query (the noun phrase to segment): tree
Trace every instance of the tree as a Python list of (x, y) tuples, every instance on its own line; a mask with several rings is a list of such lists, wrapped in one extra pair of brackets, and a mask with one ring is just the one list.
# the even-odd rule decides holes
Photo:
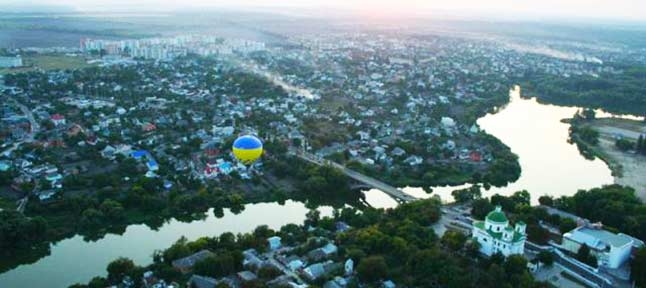
[(615, 146), (620, 150), (625, 152), (634, 148), (636, 144), (626, 139), (620, 138), (622, 139), (617, 139), (615, 142)]
[(537, 259), (542, 263), (548, 266), (550, 266), (553, 264), (554, 260), (554, 255), (550, 252), (546, 251), (542, 251), (537, 255)]
[(646, 248), (641, 248), (636, 254), (634, 259), (631, 264), (632, 269), (631, 272), (631, 276), (632, 280), (634, 280), (637, 287), (646, 287)]
[(465, 235), (459, 232), (450, 230), (443, 235), (440, 242), (453, 251), (457, 251), (463, 248), (467, 238)]
[(582, 140), (592, 145), (597, 145), (599, 142), (599, 132), (596, 130), (592, 128), (586, 126), (581, 128), (576, 128), (572, 125), (573, 132), (578, 134)]
[(187, 246), (187, 239), (183, 236), (174, 243), (174, 244), (163, 252), (163, 256), (164, 262), (169, 263), (174, 260), (185, 257), (191, 254), (191, 252)]
[(463, 203), (477, 199), (481, 198), (481, 193), (480, 186), (478, 185), (474, 185), (469, 188), (461, 189), (452, 191), (452, 195), (457, 203)]
[(42, 240), (46, 234), (48, 227), (47, 221), (43, 218), (39, 216), (31, 218), (27, 218), (22, 214), (14, 210), (2, 210), (0, 213), (0, 248), (11, 251), (11, 248), (23, 246), (31, 246), (33, 242)]
[(357, 267), (357, 271), (358, 275), (361, 280), (369, 283), (378, 281), (386, 278), (388, 274), (388, 267), (385, 260), (382, 256), (370, 256), (362, 259)]
[(478, 241), (470, 240), (468, 241), (467, 241), (465, 246), (466, 252), (467, 255), (472, 258), (475, 258), (480, 255), (480, 250), (481, 246), (479, 242)]
[(118, 202), (110, 199), (105, 199), (99, 208), (100, 210), (104, 215), (104, 216), (108, 218), (107, 220), (112, 222), (116, 222), (120, 221), (124, 219), (124, 209), (122, 205)]
[(504, 268), (508, 276), (516, 274), (517, 275), (522, 274), (527, 271), (527, 260), (521, 255), (511, 255), (505, 259)]
[(552, 197), (548, 195), (542, 195), (544, 196), (540, 196), (538, 200), (541, 205), (549, 206), (553, 206), (554, 205), (554, 201), (553, 197)]
[(490, 203), (488, 199), (478, 199), (473, 202), (472, 205), (471, 215), (476, 219), (483, 220), (489, 212), (491, 212), (494, 208), (494, 206)]
[(130, 274), (136, 267), (133, 261), (127, 258), (121, 257), (109, 263), (107, 267), (108, 277), (112, 281), (119, 281), (126, 275)]
[(528, 224), (527, 227), (527, 236), (529, 241), (542, 245), (544, 245), (548, 243), (550, 235), (549, 231), (536, 224)]
[(257, 275), (262, 279), (272, 280), (273, 279), (281, 275), (282, 275), (281, 271), (277, 268), (271, 265), (264, 265), (258, 269)]
[(81, 216), (81, 226), (82, 226), (89, 229), (99, 227), (102, 223), (104, 219), (104, 214), (100, 211), (96, 209), (92, 208), (87, 208), (89, 209), (84, 210)]
[(91, 279), (91, 280), (88, 284), (88, 288), (102, 288), (110, 286), (107, 280), (108, 279), (106, 279), (102, 277), (95, 277)]
[(572, 230), (577, 227), (577, 223), (573, 220), (569, 218), (562, 218), (559, 225), (559, 231), (563, 234)]
[(582, 116), (587, 120), (594, 120), (596, 117), (596, 113), (594, 110), (594, 109), (587, 108), (582, 111)]
[(636, 144), (636, 149), (638, 152), (639, 153), (646, 155), (646, 139), (645, 139), (643, 134), (641, 135), (640, 135)]
[(305, 225), (308, 226), (316, 226), (320, 220), (320, 211), (319, 211), (315, 209), (311, 209), (313, 210), (309, 210), (306, 214), (306, 218), (304, 222)]
[(193, 267), (195, 274), (213, 277), (217, 278), (232, 274), (242, 268), (242, 261), (243, 257), (240, 251), (227, 251), (216, 254), (218, 255), (208, 257), (203, 260), (196, 263)]
[(583, 244), (579, 249), (576, 254), (576, 259), (580, 261), (593, 267), (597, 267), (597, 261), (596, 257), (591, 254), (590, 251), (589, 247), (585, 244)]

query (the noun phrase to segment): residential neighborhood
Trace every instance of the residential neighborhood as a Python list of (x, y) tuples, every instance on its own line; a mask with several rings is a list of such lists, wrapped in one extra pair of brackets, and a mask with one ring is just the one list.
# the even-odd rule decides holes
[[(195, 2), (147, 4), (141, 14), (129, 9), (112, 13), (90, 10), (24, 13), (10, 4), (0, 15), (0, 246), (0, 287), (144, 288), (278, 288), (515, 287), (636, 288), (646, 286), (646, 199), (639, 174), (646, 150), (645, 88), (646, 62), (643, 29), (638, 25), (563, 22), (464, 20), (445, 18), (401, 17), (398, 8), (375, 13), (385, 3), (370, 3), (357, 14), (325, 9), (200, 10)], [(186, 9), (164, 11), (167, 5), (185, 5)], [(137, 0), (117, 4), (128, 8)]]

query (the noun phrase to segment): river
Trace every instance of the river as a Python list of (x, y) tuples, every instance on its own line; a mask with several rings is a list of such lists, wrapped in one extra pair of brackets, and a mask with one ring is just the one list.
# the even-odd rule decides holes
[[(121, 256), (131, 258), (137, 265), (145, 265), (151, 263), (153, 251), (167, 248), (183, 235), (189, 240), (193, 240), (207, 236), (217, 236), (225, 232), (240, 233), (250, 232), (259, 225), (267, 225), (273, 229), (277, 229), (284, 225), (291, 223), (302, 223), (308, 210), (302, 202), (286, 201), (285, 205), (270, 203), (248, 204), (242, 212), (236, 215), (225, 209), (223, 218), (216, 218), (210, 209), (207, 218), (203, 220), (186, 223), (172, 219), (155, 231), (144, 225), (132, 225), (128, 227), (123, 235), (110, 234), (100, 240), (93, 242), (84, 241), (82, 236), (76, 236), (51, 245), (51, 254), (32, 264), (23, 265), (0, 275), (0, 287), (5, 288), (27, 287), (31, 288), (50, 287), (66, 287), (75, 283), (86, 283), (93, 277), (107, 275), (106, 267), (109, 262)], [(328, 216), (332, 214), (332, 207), (321, 207), (321, 216)]]
[[(32, 264), (20, 266), (0, 275), (0, 287), (64, 287), (79, 282), (88, 282), (93, 276), (106, 275), (105, 268), (110, 261), (121, 256), (129, 257), (141, 266), (152, 262), (151, 256), (154, 250), (167, 248), (183, 235), (190, 240), (205, 236), (215, 236), (225, 232), (251, 232), (256, 226), (265, 224), (274, 229), (289, 223), (302, 223), (308, 210), (302, 203), (288, 201), (285, 205), (266, 203), (246, 205), (244, 211), (237, 215), (225, 210), (224, 218), (216, 219), (210, 210), (205, 220), (188, 223), (171, 220), (156, 231), (144, 225), (133, 225), (128, 227), (123, 235), (109, 235), (95, 242), (85, 242), (80, 235), (51, 245), (51, 254)], [(495, 194), (509, 195), (516, 191), (525, 189), (531, 193), (534, 204), (541, 195), (561, 196), (574, 194), (579, 189), (587, 189), (613, 183), (611, 172), (605, 163), (600, 160), (588, 160), (581, 156), (576, 146), (567, 142), (569, 125), (560, 121), (574, 115), (578, 108), (538, 104), (535, 99), (524, 99), (520, 97), (520, 92), (517, 88), (510, 93), (510, 103), (495, 113), (489, 114), (479, 119), (478, 123), (482, 129), (500, 139), (518, 155), (522, 171), (520, 179), (506, 187), (493, 188), (483, 193), (485, 197)], [(407, 187), (402, 190), (423, 199), (437, 194), (446, 202), (453, 201), (450, 192), (468, 185), (452, 187), (433, 187), (433, 194), (427, 194), (420, 188)], [(367, 202), (375, 207), (388, 208), (398, 206), (396, 202), (382, 192), (373, 189), (365, 193)], [(321, 215), (331, 215), (331, 208), (324, 207)]]
[[(539, 196), (548, 195), (556, 197), (575, 194), (579, 189), (588, 189), (614, 183), (611, 172), (606, 163), (599, 159), (591, 160), (586, 159), (580, 154), (576, 145), (568, 143), (570, 125), (560, 120), (570, 118), (581, 108), (539, 104), (535, 98), (525, 99), (520, 97), (520, 87), (510, 91), (510, 102), (495, 113), (488, 114), (481, 118), (477, 122), (481, 129), (496, 137), (511, 148), (512, 152), (518, 155), (522, 171), (519, 179), (505, 187), (494, 187), (487, 191), (483, 191), (483, 196), (488, 197), (495, 194), (510, 195), (517, 191), (526, 190), (532, 195), (532, 204), (537, 204)], [(445, 202), (453, 202), (452, 191), (471, 186), (467, 184), (453, 187), (433, 187), (433, 194), (428, 194), (420, 188), (406, 187), (403, 191), (417, 197), (424, 198), (437, 195)], [(391, 207), (396, 206), (396, 202), (378, 191), (371, 190), (366, 193), (368, 203), (376, 207)], [(598, 110), (597, 114), (602, 117), (611, 117), (615, 116)], [(632, 118), (629, 114), (620, 116)]]

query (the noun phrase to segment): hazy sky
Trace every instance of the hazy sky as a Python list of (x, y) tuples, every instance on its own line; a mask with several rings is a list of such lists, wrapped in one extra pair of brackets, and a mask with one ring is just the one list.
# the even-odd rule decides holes
[(84, 11), (102, 11), (115, 9), (121, 11), (130, 9), (145, 10), (149, 9), (156, 11), (226, 6), (231, 7), (303, 7), (320, 9), (324, 8), (341, 10), (376, 17), (396, 15), (429, 15), (446, 14), (476, 16), (497, 16), (505, 18), (523, 16), (555, 18), (599, 18), (623, 20), (635, 20), (646, 21), (646, 0), (389, 0), (240, 0), (30, 0), (0, 0), (0, 5), (5, 4), (23, 5), (28, 4), (66, 5)]

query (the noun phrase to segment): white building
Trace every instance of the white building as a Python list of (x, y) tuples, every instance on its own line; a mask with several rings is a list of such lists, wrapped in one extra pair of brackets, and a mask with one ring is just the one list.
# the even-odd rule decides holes
[(8, 68), (19, 67), (23, 66), (22, 58), (19, 56), (12, 57), (0, 56), (0, 68)]
[(267, 239), (269, 245), (268, 245), (270, 250), (276, 250), (282, 247), (281, 239), (282, 238), (278, 236), (274, 236)]
[(495, 210), (490, 212), (486, 217), (484, 221), (475, 221), (473, 224), (473, 229), (472, 233), (474, 240), (480, 244), (480, 252), (486, 255), (490, 256), (498, 252), (502, 253), (505, 257), (514, 254), (522, 254), (524, 251), (524, 246), (526, 238), (526, 224), (520, 221), (513, 228), (509, 223), (508, 219), (502, 211), (500, 206), (496, 206)]
[(596, 257), (600, 266), (604, 266), (615, 269), (619, 267), (629, 260), (633, 246), (638, 247), (643, 246), (643, 242), (632, 237), (621, 233), (615, 234), (599, 228), (584, 226), (580, 226), (563, 235), (563, 248), (576, 254), (584, 243), (590, 248), (590, 253)]

